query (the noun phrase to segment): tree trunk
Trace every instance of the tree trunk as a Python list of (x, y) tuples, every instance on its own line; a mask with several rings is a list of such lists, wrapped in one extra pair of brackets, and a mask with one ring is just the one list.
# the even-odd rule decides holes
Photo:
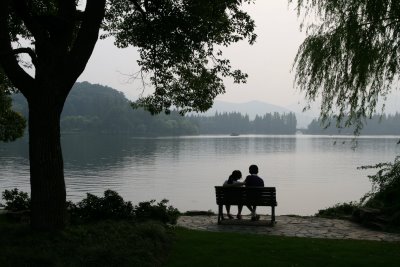
[[(30, 4), (31, 1), (8, 1), (0, 0), (0, 67), (12, 84), (19, 89), (28, 100), (29, 110), (29, 143), (31, 195), (31, 225), (33, 229), (44, 230), (54, 230), (64, 228), (66, 221), (66, 195), (60, 137), (60, 116), (66, 97), (76, 80), (84, 70), (98, 39), (100, 27), (105, 15), (106, 0), (87, 0), (84, 12), (78, 12), (74, 1), (58, 1), (50, 11), (40, 5)], [(25, 36), (13, 35), (19, 33), (19, 25), (25, 29), (32, 38), (34, 49), (29, 46), (14, 50), (14, 44)], [(27, 73), (19, 56), (23, 53), (28, 53), (35, 68), (34, 78)], [(9, 19), (16, 17), (13, 21)]]
[(64, 101), (57, 100), (56, 94), (43, 93), (39, 96), (35, 96), (34, 99), (28, 99), (29, 109), (29, 145), (30, 167), (31, 197), (31, 225), (34, 230), (53, 230), (64, 229), (66, 222), (66, 192), (64, 178), (63, 162), (60, 135), (60, 115), (63, 107)]

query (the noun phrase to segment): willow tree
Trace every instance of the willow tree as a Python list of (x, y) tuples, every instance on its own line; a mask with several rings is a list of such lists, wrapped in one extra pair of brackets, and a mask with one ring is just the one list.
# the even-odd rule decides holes
[(355, 125), (358, 132), (363, 124), (363, 118), (370, 117), (377, 111), (379, 99), (385, 100), (387, 95), (398, 86), (400, 62), (400, 0), (337, 0), (333, 1), (317, 0), (288, 0), (297, 4), (298, 14), (304, 18), (303, 27), (306, 27), (307, 37), (299, 48), (295, 61), (296, 83), (300, 89), (304, 91), (308, 100), (313, 101), (317, 98), (322, 98), (321, 117), (325, 119), (334, 114), (339, 122), (343, 121), (346, 126)]
[[(26, 97), (29, 108), (29, 144), (31, 199), (31, 224), (33, 228), (47, 230), (64, 228), (66, 220), (66, 194), (60, 138), (60, 116), (65, 101), (74, 83), (85, 68), (102, 29), (103, 38), (114, 37), (116, 46), (122, 48), (130, 46), (137, 47), (140, 54), (139, 66), (142, 72), (148, 75), (155, 91), (152, 95), (140, 98), (136, 104), (144, 106), (153, 113), (168, 111), (172, 104), (184, 112), (189, 110), (204, 111), (211, 107), (214, 98), (225, 91), (222, 78), (231, 77), (237, 82), (244, 82), (247, 76), (239, 70), (232, 69), (229, 60), (222, 58), (222, 53), (218, 48), (245, 39), (252, 43), (255, 39), (253, 20), (241, 8), (244, 0), (91, 0), (81, 2), (76, 0), (1, 0), (0, 5), (0, 63), (8, 79)], [(20, 58), (28, 58), (34, 72), (31, 76)]]

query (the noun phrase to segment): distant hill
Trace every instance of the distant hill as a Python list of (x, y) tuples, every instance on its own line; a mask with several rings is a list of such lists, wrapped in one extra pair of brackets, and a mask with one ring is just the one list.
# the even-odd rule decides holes
[[(228, 134), (232, 133), (251, 134), (294, 134), (296, 130), (296, 116), (287, 109), (255, 101), (243, 104), (236, 104), (223, 102), (217, 103), (213, 107), (222, 106), (208, 112), (209, 116), (180, 116), (176, 110), (169, 115), (162, 113), (156, 116), (151, 116), (149, 112), (139, 109), (133, 110), (123, 93), (109, 87), (97, 84), (91, 84), (87, 82), (78, 82), (73, 87), (65, 103), (60, 122), (62, 133), (79, 133), (83, 132), (128, 134), (134, 136), (166, 136), (204, 134)], [(15, 94), (13, 98), (13, 108), (28, 117), (28, 108), (25, 98), (20, 94)], [(214, 116), (217, 109), (220, 115)], [(257, 114), (261, 116), (254, 121)], [(273, 114), (276, 112), (281, 114)]]
[[(118, 133), (129, 134), (133, 136), (145, 136), (182, 135), (197, 134), (197, 129), (195, 124), (189, 122), (187, 118), (181, 116), (176, 112), (171, 112), (171, 115), (161, 114), (157, 116), (151, 116), (149, 112), (139, 109), (133, 110), (130, 106), (129, 101), (125, 98), (124, 94), (112, 88), (96, 84), (91, 84), (87, 82), (80, 82), (75, 84), (66, 101), (61, 117), (60, 125), (62, 133), (77, 133), (81, 132), (104, 133)], [(20, 93), (13, 95), (13, 108), (22, 113), (26, 118), (28, 115), (28, 107), (25, 99)]]

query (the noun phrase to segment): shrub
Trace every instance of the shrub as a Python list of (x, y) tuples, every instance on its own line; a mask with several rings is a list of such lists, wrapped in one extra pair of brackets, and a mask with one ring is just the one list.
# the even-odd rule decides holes
[(179, 210), (171, 206), (167, 206), (168, 200), (164, 199), (159, 202), (160, 203), (155, 203), (155, 200), (151, 200), (146, 202), (140, 202), (135, 208), (135, 218), (138, 220), (153, 220), (160, 221), (163, 223), (176, 224), (178, 218), (180, 214)]
[[(86, 198), (75, 204), (70, 201), (67, 202), (67, 210), (69, 211), (71, 222), (74, 223), (90, 222), (109, 219), (116, 220), (137, 219), (135, 220), (142, 221), (151, 220), (161, 222), (165, 224), (176, 224), (180, 212), (172, 206), (167, 206), (168, 200), (165, 199), (157, 203), (153, 200), (145, 202), (140, 202), (135, 208), (130, 201), (125, 201), (117, 192), (110, 190), (106, 190), (104, 193), (104, 197), (99, 197), (88, 192)], [(5, 209), (12, 211), (18, 211), (30, 209), (30, 199), (27, 193), (14, 189), (12, 190), (5, 190), (3, 193), (3, 197), (6, 201)]]
[(328, 208), (320, 210), (319, 209), (318, 213), (314, 215), (318, 217), (335, 218), (349, 218), (353, 213), (359, 206), (359, 204), (355, 202), (350, 202), (348, 203), (340, 203)]
[(6, 210), (12, 211), (14, 212), (18, 211), (29, 210), (31, 201), (27, 192), (20, 191), (16, 188), (15, 188), (11, 190), (5, 190), (2, 194), (2, 198), (6, 201), (5, 206), (4, 204)]
[(361, 169), (369, 169), (373, 168), (379, 170), (376, 174), (368, 176), (372, 184), (372, 189), (361, 199), (361, 203), (366, 207), (377, 209), (379, 209), (384, 216), (389, 220), (389, 225), (400, 226), (399, 213), (400, 215), (400, 158), (398, 155), (393, 162), (381, 163), (371, 166), (362, 166)]
[(110, 190), (106, 190), (104, 193), (104, 197), (99, 197), (92, 194), (88, 193), (86, 198), (76, 204), (69, 202), (68, 207), (70, 211), (72, 221), (89, 221), (109, 219), (113, 219), (117, 220), (122, 219), (132, 219), (134, 214), (133, 209), (133, 204), (129, 201), (125, 202), (121, 196), (117, 192)]

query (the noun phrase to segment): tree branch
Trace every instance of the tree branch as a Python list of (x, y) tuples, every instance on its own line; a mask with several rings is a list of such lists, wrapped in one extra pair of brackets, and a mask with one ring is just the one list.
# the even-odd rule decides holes
[[(392, 26), (392, 25), (400, 23), (400, 19), (399, 18), (391, 17), (382, 17), (380, 20), (380, 21), (385, 28)], [(367, 26), (374, 25), (377, 23), (373, 21), (366, 21), (362, 23), (359, 23), (360, 26)], [(385, 22), (387, 23), (384, 23)]]
[(8, 78), (12, 83), (16, 87), (26, 96), (30, 95), (28, 89), (34, 81), (34, 80), (31, 76), (27, 74), (19, 64), (12, 47), (11, 42), (9, 31), (8, 23), (9, 13), (9, 0), (2, 0), (0, 3), (0, 51), (2, 51), (2, 54), (0, 58), (0, 64)]
[(32, 63), (32, 64), (36, 66), (37, 61), (37, 57), (35, 52), (30, 48), (28, 47), (23, 47), (25, 48), (21, 48), (13, 49), (12, 53), (15, 55), (18, 54), (26, 53), (27, 54), (31, 57)]
[[(130, 1), (136, 8), (140, 13), (141, 14), (144, 21), (146, 22), (147, 20), (147, 13), (145, 11), (138, 2), (137, 0), (130, 0)], [(147, 3), (147, 1), (144, 2)]]
[(77, 16), (75, 0), (59, 0), (58, 3), (59, 7), (58, 11), (57, 16), (59, 23), (59, 27), (60, 28), (56, 29), (55, 35), (57, 35), (58, 39), (62, 41), (65, 49), (68, 49), (71, 39), (73, 39), (74, 30), (76, 25), (75, 24), (77, 20), (76, 18)]
[(37, 41), (39, 40), (43, 40), (46, 36), (45, 31), (43, 31), (43, 27), (40, 24), (28, 11), (29, 9), (27, 0), (11, 0), (13, 8), (17, 16), (18, 16), (23, 20), (24, 24), (28, 30), (30, 32), (31, 32), (34, 37)]
[(100, 27), (105, 14), (105, 10), (106, 0), (87, 0), (86, 8), (83, 15), (83, 19), (75, 42), (72, 47), (70, 54), (70, 58), (69, 62), (70, 66), (71, 74), (70, 78), (75, 81), (84, 70), (89, 59), (92, 53), (96, 43), (98, 39)]

